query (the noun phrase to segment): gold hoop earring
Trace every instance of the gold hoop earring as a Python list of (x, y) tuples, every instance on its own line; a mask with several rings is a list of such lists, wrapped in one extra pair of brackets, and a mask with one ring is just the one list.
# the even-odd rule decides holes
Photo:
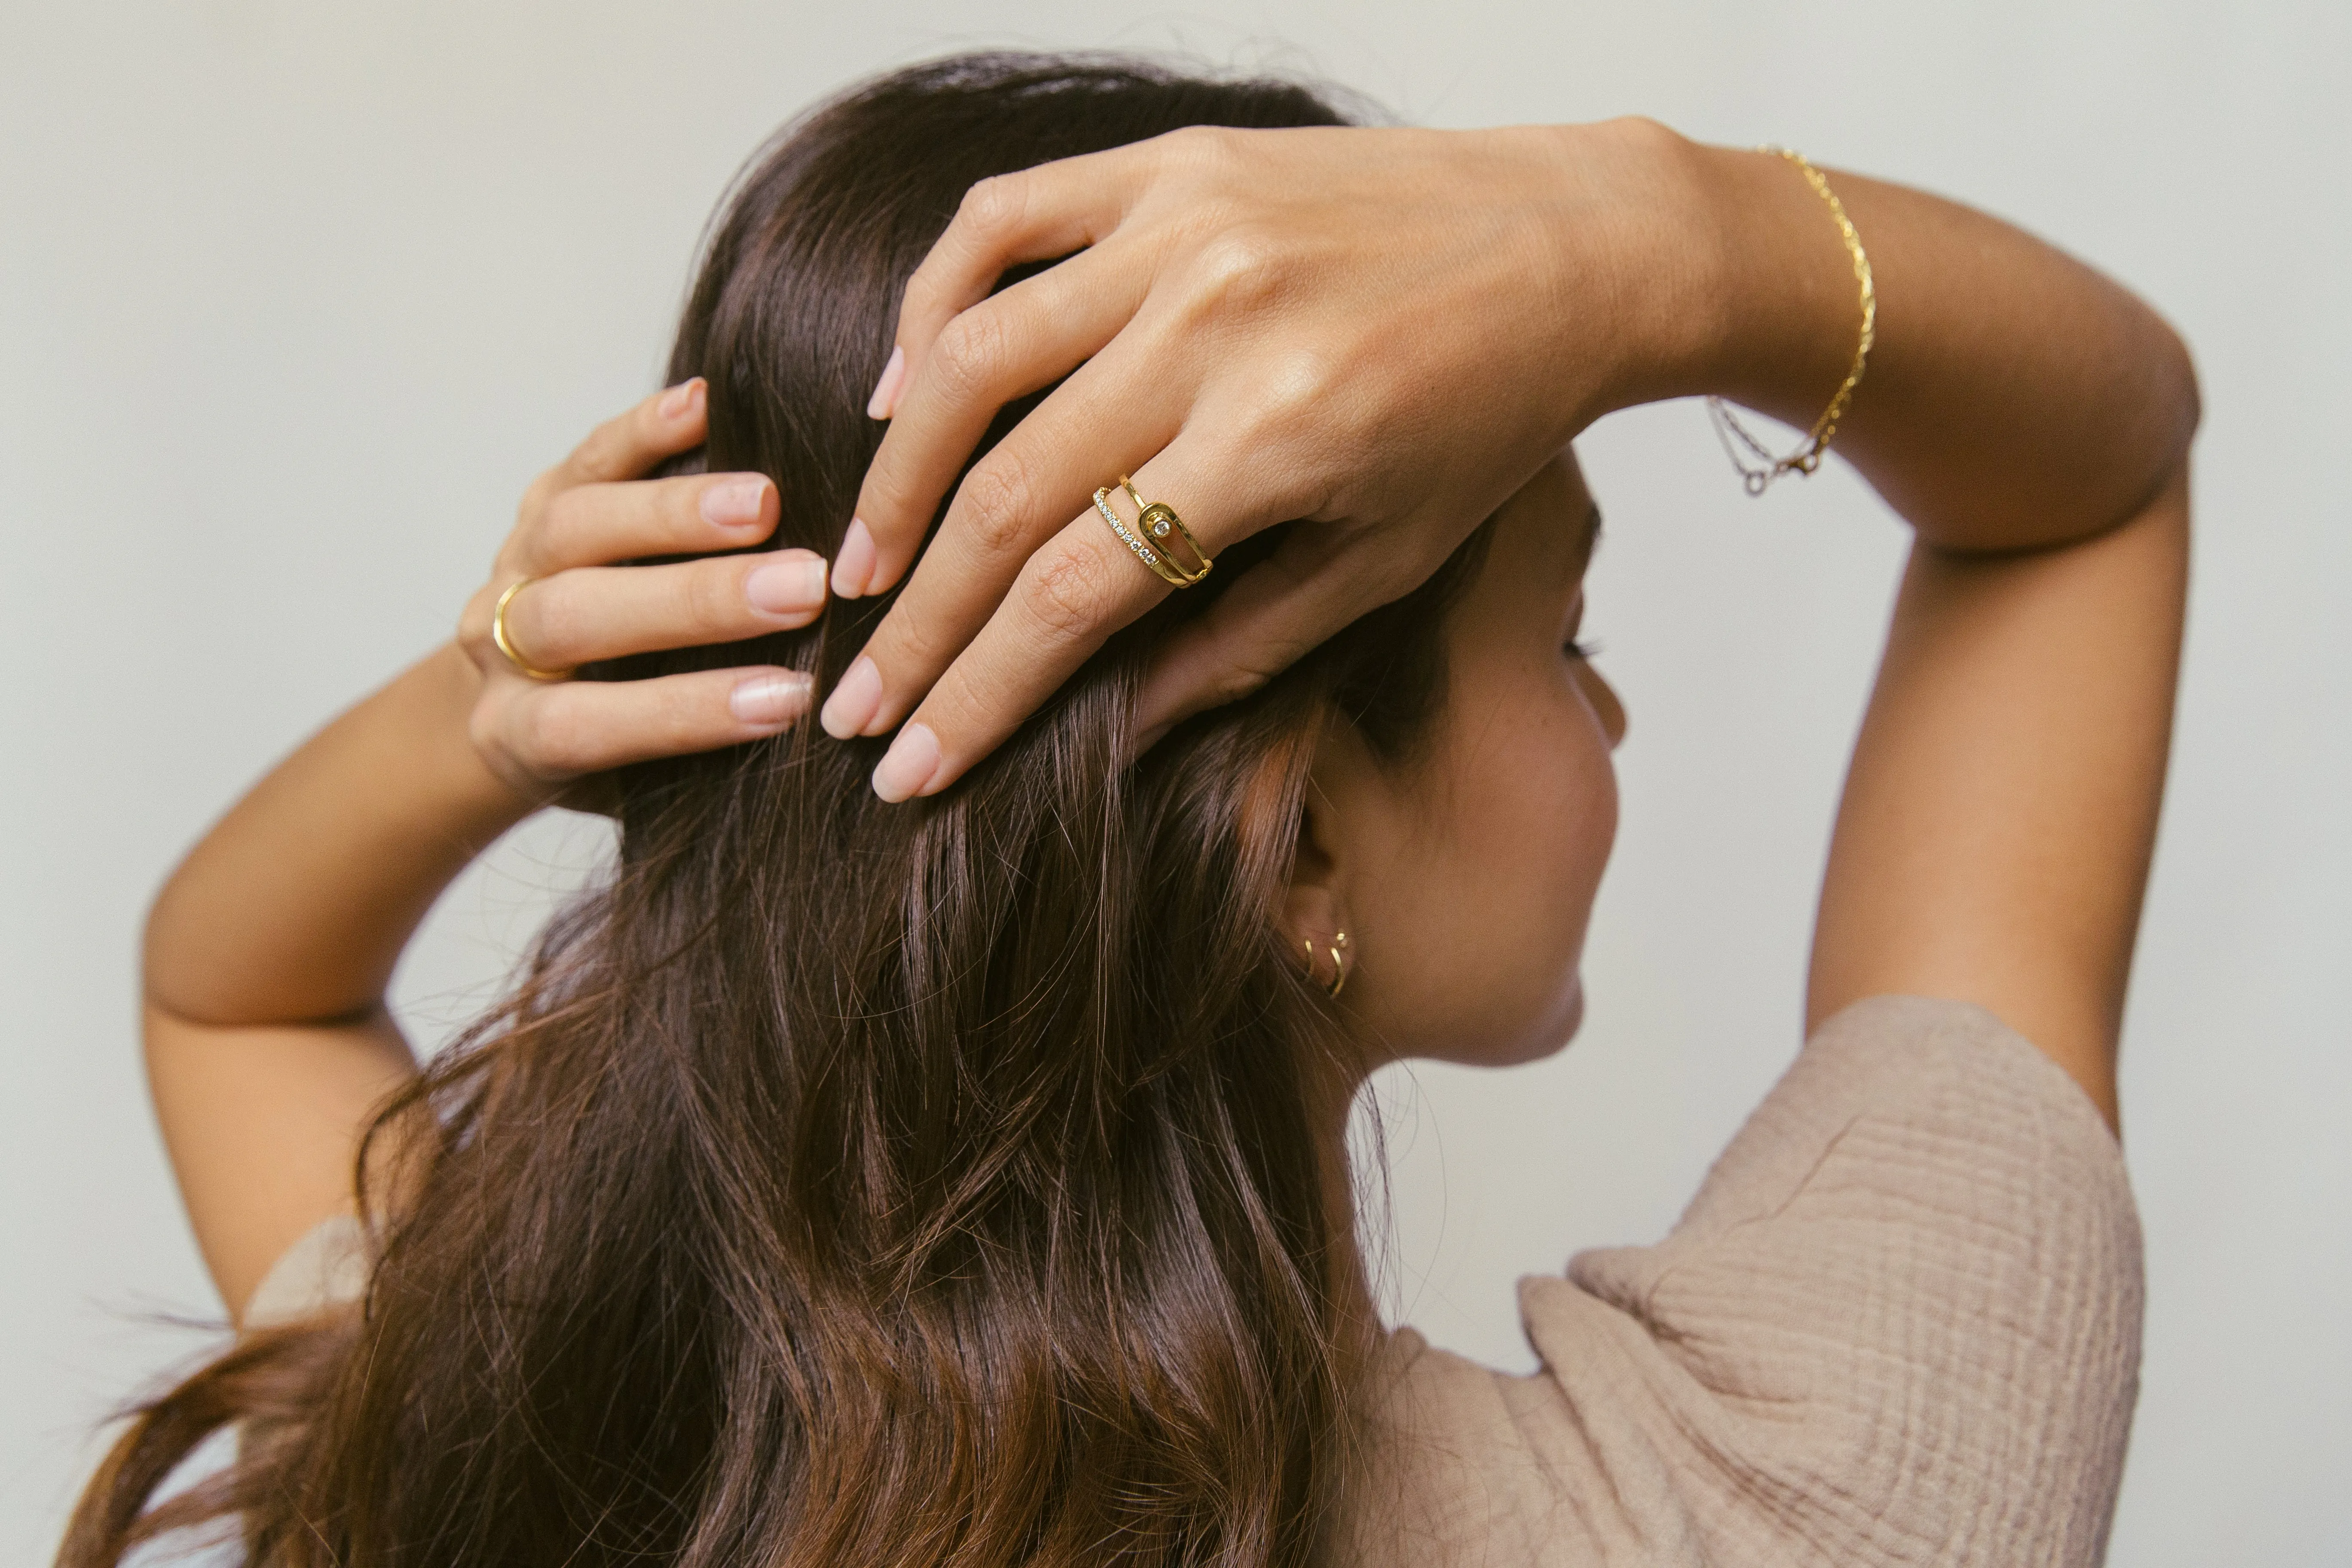
[[(1334, 1000), (1338, 999), (1348, 977), (1345, 951), (1349, 945), (1347, 934), (1341, 931), (1335, 933), (1332, 944), (1328, 947), (1334, 967), (1334, 977), (1326, 988)], [(1301, 938), (1306, 962), (1306, 973), (1310, 979), (1315, 978), (1316, 963), (1312, 938)]]

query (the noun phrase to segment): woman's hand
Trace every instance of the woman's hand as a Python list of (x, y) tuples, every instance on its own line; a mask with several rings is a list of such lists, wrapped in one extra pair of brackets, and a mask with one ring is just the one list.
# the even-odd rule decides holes
[[(531, 484), (487, 584), (470, 599), (460, 620), (459, 641), (481, 679), (467, 726), (474, 745), (489, 769), (526, 799), (587, 803), (573, 782), (629, 763), (729, 746), (779, 732), (806, 710), (809, 678), (774, 667), (739, 668), (620, 682), (533, 679), (515, 660), (549, 673), (639, 652), (728, 642), (809, 624), (823, 611), (827, 586), (824, 559), (800, 549), (643, 566), (619, 564), (645, 557), (744, 549), (768, 537), (778, 522), (778, 495), (762, 474), (709, 474), (646, 481), (638, 476), (705, 438), (705, 384), (698, 379), (668, 389), (596, 429), (571, 456)], [(499, 648), (492, 625), (499, 597), (520, 580), (503, 619), (514, 659)]]
[[(887, 800), (939, 791), (998, 743), (1095, 649), (1170, 591), (1093, 513), (1091, 492), (1129, 472), (1145, 499), (1172, 504), (1211, 554), (1275, 522), (1306, 520), (1169, 648), (1144, 697), (1143, 742), (1186, 714), (1247, 692), (1361, 613), (1410, 591), (1575, 431), (1607, 409), (1680, 389), (1655, 379), (1708, 329), (1690, 300), (1698, 267), (1681, 138), (1648, 122), (1469, 132), (1382, 130), (1188, 131), (979, 184), (908, 288), (895, 352), (872, 408), (891, 420), (833, 574), (836, 595), (874, 594), (904, 575), (942, 496), (1001, 405), (1066, 375), (1068, 379), (968, 474), (904, 594), (825, 704), (824, 725), (835, 737), (883, 734), (912, 714), (874, 778)], [(1007, 267), (1056, 256), (1066, 260), (992, 295)]]

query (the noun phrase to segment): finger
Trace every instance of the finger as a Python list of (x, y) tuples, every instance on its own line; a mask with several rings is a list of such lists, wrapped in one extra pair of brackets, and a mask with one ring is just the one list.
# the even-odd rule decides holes
[(606, 564), (649, 556), (709, 552), (743, 548), (769, 536), (778, 523), (780, 508), (775, 486), (762, 474), (727, 473), (659, 479), (583, 484), (557, 494), (517, 531), (512, 566), (524, 575), (543, 576), (574, 567)]
[[(655, 566), (582, 567), (529, 582), (508, 602), (504, 629), (517, 657), (540, 670), (558, 670), (642, 652), (727, 643), (811, 624), (824, 607), (825, 563), (812, 552), (796, 549)], [(483, 656), (477, 662), (488, 669), (496, 649), (490, 625), (496, 601), (486, 587), (468, 608), (465, 631)]]
[(1249, 695), (1355, 619), (1396, 595), (1364, 568), (1369, 559), (1360, 532), (1339, 524), (1296, 523), (1272, 554), (1235, 581), (1202, 616), (1177, 627), (1156, 654), (1138, 698), (1135, 717), (1136, 752), (1147, 751), (1174, 725), (1195, 714)]
[(692, 448), (705, 439), (707, 415), (707, 384), (698, 376), (645, 399), (626, 412), (598, 426), (548, 477), (551, 493), (579, 485), (639, 478), (667, 458)]
[[(1067, 375), (1103, 349), (1134, 316), (1150, 283), (1150, 270), (1122, 254), (1115, 243), (1074, 258), (971, 306), (945, 325), (910, 383), (862, 484), (856, 510), (836, 560), (833, 590), (844, 598), (881, 592), (897, 583), (912, 562), (938, 504), (1002, 406)], [(1066, 496), (1045, 515), (1058, 520), (1069, 511)]]
[[(882, 799), (895, 801), (941, 790), (1002, 742), (1116, 631), (1129, 624), (1171, 591), (1092, 510), (1066, 527), (1025, 563), (1004, 602), (923, 700), (875, 772), (874, 787)], [(1181, 510), (1187, 496), (1254, 493), (1236, 463), (1205, 464), (1199, 458), (1209, 444), (1193, 439), (1173, 447), (1136, 476), (1137, 489), (1149, 500), (1166, 500)], [(1275, 519), (1244, 513), (1192, 530), (1209, 555)], [(1210, 472), (1244, 482), (1211, 485), (1203, 477)]]
[(967, 475), (931, 542), (862, 654), (825, 703), (822, 722), (835, 738), (884, 733), (898, 724), (994, 613), (1034, 554), (1076, 517), (1117, 543), (1090, 507), (1092, 491), (1154, 458), (1175, 437), (1188, 395), (1172, 373), (1161, 382), (1133, 373), (1153, 358), (1124, 335), (1056, 389)]
[(477, 716), (476, 724), (493, 731), (486, 739), (540, 780), (551, 784), (657, 757), (688, 754), (763, 738), (788, 729), (807, 710), (812, 684), (807, 675), (769, 666), (679, 674), (632, 681), (569, 682), (519, 689), (511, 700)]
[(1019, 264), (1069, 255), (1098, 242), (1117, 226), (1133, 200), (1147, 163), (1139, 143), (1049, 163), (982, 180), (967, 191), (954, 217), (909, 279), (902, 300), (894, 353), (868, 410), (877, 418), (894, 417), (901, 391), (925, 363), (940, 333), (955, 316), (988, 297), (1003, 270)]

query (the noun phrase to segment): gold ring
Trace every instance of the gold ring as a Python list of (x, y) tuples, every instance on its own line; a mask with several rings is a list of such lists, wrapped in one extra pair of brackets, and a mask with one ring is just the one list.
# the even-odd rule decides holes
[[(1115, 533), (1153, 572), (1173, 586), (1184, 589), (1206, 578), (1213, 564), (1174, 510), (1164, 503), (1146, 503), (1136, 490), (1129, 476), (1121, 475), (1117, 484), (1138, 507), (1139, 517), (1132, 528), (1120, 517), (1110, 502), (1111, 488), (1107, 485), (1094, 492), (1095, 507)], [(1175, 546), (1180, 542), (1196, 564), (1188, 564), (1176, 558)]]
[(505, 621), (509, 605), (520, 589), (538, 579), (526, 576), (510, 584), (500, 595), (494, 609), (491, 628), (495, 644), (499, 651), (519, 672), (531, 679), (545, 682), (559, 681), (569, 679), (575, 669), (546, 670), (533, 667), (520, 655), (510, 638)]

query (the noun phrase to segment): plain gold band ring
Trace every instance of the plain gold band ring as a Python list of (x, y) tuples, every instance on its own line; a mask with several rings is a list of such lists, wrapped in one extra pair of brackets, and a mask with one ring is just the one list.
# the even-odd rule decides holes
[(538, 579), (527, 576), (517, 580), (501, 594), (495, 605), (491, 627), (494, 642), (499, 650), (520, 673), (535, 681), (551, 682), (568, 679), (575, 669), (546, 670), (533, 667), (520, 656), (510, 638), (506, 621), (509, 607), (520, 590)]

